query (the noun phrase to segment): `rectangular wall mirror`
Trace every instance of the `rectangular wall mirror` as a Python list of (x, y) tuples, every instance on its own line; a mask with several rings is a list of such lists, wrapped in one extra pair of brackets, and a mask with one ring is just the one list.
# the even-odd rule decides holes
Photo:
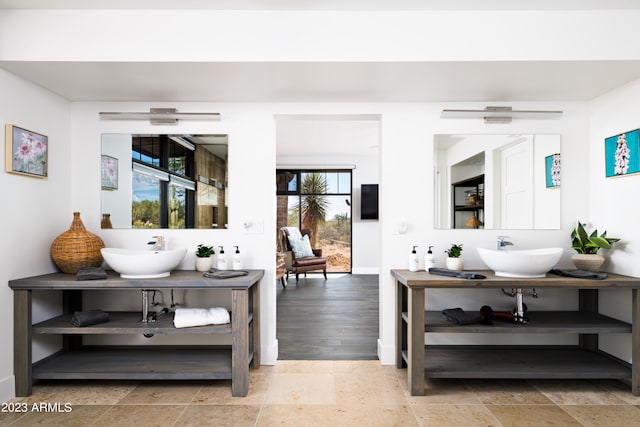
[(560, 135), (524, 135), (439, 134), (434, 136), (435, 229), (560, 229)]
[(228, 195), (228, 135), (103, 134), (101, 141), (101, 200), (102, 228), (114, 228), (123, 229), (136, 228), (155, 229), (160, 228), (183, 229), (189, 228), (206, 229), (227, 229)]

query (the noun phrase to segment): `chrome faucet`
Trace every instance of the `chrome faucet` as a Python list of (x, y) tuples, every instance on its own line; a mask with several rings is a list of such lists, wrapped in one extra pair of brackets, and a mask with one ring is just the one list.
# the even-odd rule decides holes
[(505, 240), (509, 238), (509, 236), (498, 236), (497, 247), (498, 250), (502, 250), (503, 249), (507, 246), (513, 246), (513, 244), (511, 241)]
[(166, 244), (166, 240), (165, 242), (164, 236), (160, 235), (156, 236), (153, 236), (153, 240), (154, 238), (155, 240), (150, 241), (146, 244), (151, 245), (153, 245), (153, 250), (157, 251), (161, 251), (165, 250)]

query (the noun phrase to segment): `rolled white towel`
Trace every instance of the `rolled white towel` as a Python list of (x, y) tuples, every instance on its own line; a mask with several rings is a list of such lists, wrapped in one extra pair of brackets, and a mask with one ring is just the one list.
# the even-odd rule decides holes
[(225, 324), (230, 322), (230, 316), (228, 311), (222, 307), (206, 308), (178, 308), (175, 310), (174, 323), (175, 328), (181, 328), (207, 325), (214, 324)]

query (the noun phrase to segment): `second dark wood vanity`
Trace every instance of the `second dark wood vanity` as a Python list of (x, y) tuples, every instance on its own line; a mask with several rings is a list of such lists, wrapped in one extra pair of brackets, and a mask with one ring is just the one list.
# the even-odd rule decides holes
[[(528, 279), (514, 279), (495, 276), (492, 271), (480, 271), (488, 278), (481, 280), (470, 280), (434, 275), (424, 271), (392, 270), (391, 274), (396, 281), (396, 367), (408, 369), (408, 387), (412, 395), (425, 395), (425, 378), (503, 378), (526, 379), (614, 379), (630, 382), (633, 395), (640, 395), (640, 363), (630, 365), (600, 351), (598, 347), (598, 335), (608, 333), (631, 333), (632, 345), (632, 360), (637, 361), (640, 356), (640, 301), (638, 294), (640, 279), (613, 274), (603, 280), (590, 280), (548, 275), (544, 278)], [(525, 325), (496, 322), (492, 325), (475, 324), (458, 326), (443, 319), (440, 311), (425, 311), (425, 291), (432, 289), (453, 289), (514, 288), (571, 288), (579, 290), (579, 309), (575, 311), (539, 311), (530, 313), (531, 321)], [(565, 346), (545, 345), (527, 346), (462, 346), (456, 345), (432, 346), (425, 342), (425, 332), (436, 333), (515, 334), (579, 334), (579, 344)], [(628, 323), (598, 313), (598, 290), (611, 288), (631, 289), (633, 321)]]

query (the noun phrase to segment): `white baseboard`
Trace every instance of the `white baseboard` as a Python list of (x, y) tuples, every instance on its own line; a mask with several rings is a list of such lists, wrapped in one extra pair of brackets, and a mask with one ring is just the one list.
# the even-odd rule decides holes
[(395, 346), (384, 346), (382, 342), (378, 338), (377, 343), (377, 354), (381, 364), (384, 365), (396, 365), (395, 356)]
[(266, 346), (262, 346), (261, 362), (260, 360), (261, 365), (275, 365), (277, 360), (278, 352), (278, 341), (277, 339), (270, 345)]
[(354, 267), (356, 268), (352, 268), (352, 274), (371, 275), (378, 275), (379, 273), (379, 268), (377, 267)]
[(12, 374), (2, 380), (0, 383), (0, 402), (7, 402), (14, 398), (15, 398), (15, 378)]

